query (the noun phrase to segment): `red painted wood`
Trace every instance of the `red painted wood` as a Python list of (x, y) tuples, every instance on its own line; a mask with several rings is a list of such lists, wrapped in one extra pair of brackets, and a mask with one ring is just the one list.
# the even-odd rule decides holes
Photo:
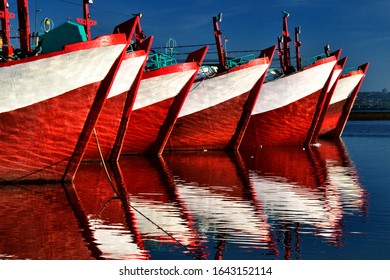
[(31, 52), (30, 43), (30, 27), (29, 16), (28, 1), (26, 0), (17, 0), (18, 12), (18, 16), (19, 28), (18, 28), (20, 36), (20, 45), (21, 49), (27, 53)]
[[(107, 93), (107, 87), (111, 80), (113, 73), (109, 73), (103, 81), (81, 87), (58, 96), (29, 106), (0, 114), (0, 146), (4, 147), (3, 151), (0, 156), (0, 183), (15, 182), (22, 183), (71, 181), (76, 171), (86, 144)], [(65, 54), (69, 52), (117, 44), (125, 44), (126, 40), (124, 34), (102, 36), (92, 41), (67, 45), (63, 50), (44, 55), (2, 63), (1, 68)]]
[(61, 181), (84, 125), (91, 107), (100, 83), (95, 83), (77, 89), (54, 98), (49, 99), (27, 107), (0, 114), (1, 118), (0, 125), (0, 144), (1, 148), (0, 159), (0, 181), (29, 182), (34, 182)]
[[(125, 103), (127, 94), (124, 93), (108, 99), (107, 99), (99, 116), (99, 118), (95, 126), (100, 148), (102, 152), (103, 157), (106, 161), (109, 157), (116, 138), (117, 132), (119, 126)], [(96, 138), (93, 134), (89, 141), (84, 155), (82, 160), (100, 160), (100, 156), (98, 151), (98, 147), (96, 142)]]
[(357, 86), (351, 94), (346, 103), (344, 107), (341, 115), (338, 121), (336, 128), (328, 133), (327, 134), (328, 137), (341, 137), (343, 131), (355, 101), (368, 69), (370, 63), (366, 63), (358, 67), (358, 70), (362, 71), (364, 74), (363, 78), (362, 78)]
[(335, 129), (338, 123), (343, 111), (343, 109), (346, 103), (346, 100), (342, 100), (329, 106), (325, 117), (321, 127), (320, 134), (321, 135), (325, 134)]
[[(115, 140), (112, 147), (109, 160), (112, 161), (118, 161), (121, 151), (123, 143), (124, 138), (130, 118), (132, 110), (138, 91), (144, 72), (147, 60), (146, 59), (131, 87), (127, 95), (123, 110), (121, 117), (120, 123), (117, 130)], [(150, 38), (140, 43), (140, 48), (145, 50), (145, 54), (149, 54), (152, 45), (153, 37), (148, 37)]]
[[(162, 101), (136, 110), (132, 111), (130, 120), (127, 128), (126, 135), (122, 135), (124, 136), (121, 154), (160, 154), (164, 148), (165, 143), (176, 120), (182, 106), (195, 78), (197, 70), (192, 77), (177, 96)], [(188, 62), (158, 69), (154, 71), (148, 71), (143, 74), (143, 79), (147, 79), (168, 74), (182, 71), (195, 70), (199, 69), (200, 63), (203, 61), (205, 53), (208, 48), (203, 48), (203, 50), (199, 50), (194, 53), (189, 55), (189, 59), (197, 58), (197, 62)]]
[(158, 135), (160, 129), (163, 123), (174, 100), (174, 98), (170, 98), (152, 105), (132, 111), (130, 121), (128, 125), (121, 152), (121, 154), (141, 154), (145, 153), (150, 146), (156, 139)]
[(13, 53), (13, 49), (11, 44), (10, 31), (10, 27), (9, 20), (13, 18), (14, 18), (14, 14), (10, 12), (8, 6), (7, 8), (8, 2), (7, 0), (3, 0), (1, 1), (0, 2), (0, 16), (1, 28), (2, 32), (1, 36), (3, 44), (2, 49), (3, 52), (5, 57), (12, 57)]
[[(128, 92), (124, 92), (106, 100), (101, 113), (95, 127), (100, 148), (104, 159), (109, 160), (112, 153), (117, 154), (120, 150), (121, 143), (115, 145), (118, 132), (120, 126), (125, 126), (125, 124), (121, 124), (122, 118), (127, 118), (130, 116), (133, 104), (138, 92), (139, 85), (141, 80), (146, 60), (145, 62), (139, 71), (133, 83)], [(100, 160), (100, 157), (96, 140), (94, 134), (90, 139), (82, 160)], [(144, 55), (145, 51), (138, 51), (125, 54), (125, 59), (129, 59), (138, 56)], [(145, 42), (146, 51), (149, 51), (152, 42), (152, 38), (148, 38)], [(118, 159), (115, 156), (114, 161)]]
[[(227, 101), (192, 114), (181, 117), (177, 120), (165, 148), (166, 151), (173, 150), (192, 150), (215, 149), (224, 149), (228, 144), (236, 129), (239, 120), (242, 114), (244, 105), (249, 95), (249, 91)], [(226, 117), (227, 112), (228, 112), (228, 116)]]
[[(316, 109), (313, 118), (312, 123), (308, 132), (307, 137), (304, 144), (306, 147), (313, 143), (318, 135), (316, 132), (318, 125), (320, 129), (319, 123), (321, 123), (325, 115), (326, 110), (329, 105), (335, 87), (333, 87), (329, 90), (330, 85), (335, 68), (336, 70), (337, 62), (328, 78), (328, 79), (323, 87), (320, 95), (318, 101)], [(334, 57), (338, 60), (342, 50), (338, 50), (330, 55)]]
[[(340, 74), (332, 87), (327, 94), (324, 104), (314, 131), (313, 137), (311, 141), (311, 143), (316, 143), (318, 138), (321, 133), (323, 123), (325, 120), (327, 113), (329, 109), (330, 103), (339, 80), (341, 76)], [(343, 69), (345, 65), (347, 58), (342, 59), (337, 62), (335, 69)]]
[(286, 106), (260, 114), (252, 115), (247, 128), (243, 139), (240, 148), (251, 148), (263, 146), (278, 146), (282, 145), (286, 146), (297, 145), (303, 146), (307, 137), (308, 132), (311, 126), (321, 91), (321, 90)]
[[(236, 129), (227, 146), (226, 149), (238, 150), (243, 137), (254, 107), (259, 96), (260, 92), (268, 71), (268, 67), (260, 79), (259, 79), (251, 90), (242, 111), (242, 113), (237, 125)], [(262, 50), (260, 54), (260, 58), (267, 59), (269, 64), (271, 63), (276, 47), (277, 46), (272, 46), (272, 47)]]
[[(113, 64), (105, 78), (102, 81), (97, 90), (95, 98), (79, 138), (73, 154), (65, 171), (62, 181), (71, 181), (73, 180), (79, 165), (85, 152), (87, 146), (92, 133), (108, 95), (113, 84), (117, 73), (123, 60), (126, 55), (127, 43), (126, 46), (118, 57)], [(129, 43), (130, 39), (129, 37), (126, 42)]]
[(199, 50), (192, 53), (188, 55), (186, 62), (188, 63), (195, 62), (197, 65), (197, 70), (175, 98), (166, 118), (160, 129), (157, 137), (155, 141), (151, 145), (148, 149), (147, 153), (160, 155), (163, 151), (173, 129), (181, 109), (188, 94), (193, 84), (200, 66), (202, 64), (209, 46), (206, 46)]

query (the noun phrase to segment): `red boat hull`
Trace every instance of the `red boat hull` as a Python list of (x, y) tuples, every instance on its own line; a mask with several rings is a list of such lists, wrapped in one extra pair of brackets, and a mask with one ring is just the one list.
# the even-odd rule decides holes
[(255, 145), (262, 146), (278, 146), (303, 145), (306, 139), (309, 128), (310, 128), (317, 104), (321, 91), (316, 92), (295, 102), (281, 108), (270, 111), (260, 114), (251, 116), (245, 135), (241, 144), (241, 148), (252, 147)]
[(256, 100), (263, 82), (263, 74), (267, 71), (269, 64), (269, 55), (264, 59), (259, 59), (253, 60), (244, 65), (233, 68), (228, 71), (221, 74), (199, 82), (194, 85), (185, 103), (165, 148), (166, 151), (173, 150), (189, 150), (224, 149), (228, 147), (237, 130), (241, 130), (241, 126), (248, 124), (244, 122), (239, 125), (242, 116), (250, 113)]
[[(67, 46), (61, 51), (14, 62), (0, 64), (1, 78), (3, 86), (0, 91), (0, 96), (6, 100), (0, 107), (0, 145), (2, 149), (0, 156), (0, 183), (14, 182), (18, 183), (71, 181), (84, 151), (83, 143), (88, 140), (96, 119), (101, 109), (112, 78), (115, 73), (113, 65), (120, 63), (118, 57), (126, 45), (125, 35), (121, 34), (100, 37), (94, 40)], [(39, 68), (42, 64), (46, 65), (46, 72)], [(91, 64), (79, 66), (80, 61)], [(28, 78), (33, 74), (36, 79)], [(95, 70), (90, 73), (92, 67)]]
[(347, 100), (345, 99), (333, 104), (330, 104), (329, 106), (323, 122), (322, 127), (321, 125), (320, 135), (323, 135), (331, 131), (337, 127), (340, 118)]
[[(145, 73), (144, 74), (128, 125), (121, 150), (121, 154), (146, 154), (161, 134), (163, 125), (168, 122), (173, 123), (176, 121), (178, 113), (187, 95), (198, 67), (197, 63), (193, 62), (188, 62)], [(176, 99), (178, 102), (177, 107), (173, 108)], [(179, 101), (179, 97), (184, 99)], [(169, 131), (165, 133), (169, 134)]]
[(327, 89), (327, 85), (336, 62), (336, 57), (330, 57), (315, 63), (302, 71), (268, 82), (263, 85), (262, 91), (257, 101), (240, 147), (243, 148), (249, 148), (267, 146), (305, 146), (314, 122), (314, 117), (319, 115), (317, 110), (323, 110), (319, 105), (323, 103), (322, 99), (326, 96), (323, 91)]
[(344, 127), (348, 119), (351, 110), (353, 106), (359, 90), (362, 83), (364, 79), (366, 72), (368, 68), (368, 63), (358, 66), (358, 69), (343, 75), (340, 79), (330, 103), (328, 110), (325, 115), (324, 120), (319, 133), (320, 137), (322, 135), (326, 137), (336, 138), (341, 137)]
[[(165, 148), (166, 151), (173, 150), (193, 150), (216, 149), (224, 149), (228, 144), (237, 127), (238, 120), (239, 120), (245, 103), (248, 97), (249, 91), (239, 96), (217, 105), (189, 115), (178, 118)], [(230, 113), (226, 117), (226, 112)]]
[(170, 98), (151, 105), (134, 111), (131, 114), (130, 122), (129, 122), (125, 138), (122, 149), (122, 154), (141, 154), (146, 153), (151, 144), (156, 140), (160, 130), (161, 126), (162, 126), (170, 108), (174, 101), (174, 98)]
[(95, 84), (82, 87), (57, 97), (24, 108), (1, 114), (1, 126), (0, 135), (2, 151), (0, 157), (0, 180), (5, 181), (61, 181), (65, 169), (73, 152), (88, 114), (93, 102), (97, 89), (100, 83)]
[[(138, 87), (134, 90), (136, 92), (130, 92), (133, 83), (137, 82), (136, 79), (140, 78), (138, 72), (143, 70), (143, 63), (146, 57), (144, 51), (137, 51), (139, 52), (127, 53), (123, 61), (120, 69), (113, 86), (100, 114), (96, 125), (95, 126), (96, 134), (91, 137), (84, 155), (83, 160), (100, 160), (99, 148), (105, 160), (108, 160), (117, 136), (118, 131), (121, 120), (122, 114), (129, 114), (129, 112), (124, 112), (126, 99), (129, 98), (133, 99), (136, 98)], [(125, 84), (116, 86), (115, 88), (116, 82)], [(131, 108), (126, 108), (130, 111), (131, 111)], [(123, 70), (126, 73), (122, 73)]]

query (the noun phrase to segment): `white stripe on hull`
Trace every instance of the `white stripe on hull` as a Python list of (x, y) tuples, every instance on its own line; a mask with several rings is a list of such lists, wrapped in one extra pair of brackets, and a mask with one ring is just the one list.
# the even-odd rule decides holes
[(153, 77), (146, 79), (142, 79), (134, 105), (132, 110), (136, 110), (159, 102), (176, 96), (195, 73), (195, 70), (189, 70), (187, 71), (177, 72), (159, 76)]
[(0, 113), (10, 111), (28, 106), (60, 95), (86, 85), (101, 81), (107, 74), (113, 63), (125, 46), (123, 43), (117, 45), (109, 46), (71, 52), (59, 55), (23, 63), (0, 68), (1, 79), (0, 98)]
[(342, 69), (335, 69), (332, 75), (331, 82), (330, 81), (327, 91), (328, 89), (328, 93), (329, 92), (335, 83), (337, 79), (341, 74), (342, 73)]
[(322, 89), (337, 61), (329, 61), (329, 62), (315, 66), (282, 78), (264, 83), (254, 109), (252, 115), (263, 113), (269, 111), (283, 107), (296, 101), (312, 94)]
[(216, 105), (238, 96), (251, 90), (255, 84), (268, 68), (268, 64), (261, 64), (250, 67), (217, 76), (194, 83), (190, 92), (184, 103), (179, 116), (180, 117), (191, 114)]
[(363, 77), (363, 74), (357, 74), (359, 75), (348, 76), (340, 79), (337, 85), (334, 93), (331, 100), (330, 104), (334, 104), (340, 101), (347, 99), (353, 90), (357, 85)]
[(132, 85), (139, 71), (145, 60), (146, 56), (142, 55), (143, 56), (132, 57), (128, 59), (124, 59), (121, 64), (120, 68), (116, 76), (113, 84), (109, 93), (108, 98), (116, 96), (120, 94), (128, 91)]

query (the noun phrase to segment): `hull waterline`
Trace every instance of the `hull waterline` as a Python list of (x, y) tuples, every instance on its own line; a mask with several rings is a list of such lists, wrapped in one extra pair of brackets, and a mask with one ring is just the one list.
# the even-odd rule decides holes
[(61, 51), (12, 62), (3, 63), (0, 68), (2, 80), (1, 97), (3, 101), (0, 108), (0, 143), (2, 147), (2, 152), (0, 156), (0, 182), (49, 182), (68, 181), (72, 180), (83, 152), (83, 147), (80, 143), (87, 141), (95, 121), (100, 111), (107, 92), (107, 85), (111, 80), (114, 73), (112, 67), (126, 45), (126, 37), (122, 34), (103, 36), (91, 41), (68, 45)]
[(334, 56), (318, 61), (309, 67), (301, 71), (279, 79), (267, 82), (263, 86), (261, 94), (258, 99), (254, 109), (241, 145), (242, 148), (246, 148), (268, 146), (304, 146), (313, 124), (315, 115), (321, 107), (319, 108), (320, 97), (324, 99), (324, 87), (330, 80), (330, 76), (336, 63), (336, 58)]

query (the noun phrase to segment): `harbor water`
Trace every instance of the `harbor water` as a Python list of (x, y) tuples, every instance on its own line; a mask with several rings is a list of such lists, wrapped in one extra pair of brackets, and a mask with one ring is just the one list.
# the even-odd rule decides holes
[(118, 165), (108, 165), (106, 171), (100, 162), (83, 162), (78, 171), (74, 183), (65, 185), (12, 185), (0, 186), (0, 259), (36, 259), (45, 260), (68, 259), (79, 260), (102, 259), (144, 259), (161, 260), (226, 259), (255, 260), (259, 259), (346, 260), (390, 260), (390, 121), (348, 121), (341, 141), (321, 140), (310, 149), (290, 148), (267, 148), (229, 153), (218, 151), (164, 153), (162, 158), (134, 156), (121, 157)]

